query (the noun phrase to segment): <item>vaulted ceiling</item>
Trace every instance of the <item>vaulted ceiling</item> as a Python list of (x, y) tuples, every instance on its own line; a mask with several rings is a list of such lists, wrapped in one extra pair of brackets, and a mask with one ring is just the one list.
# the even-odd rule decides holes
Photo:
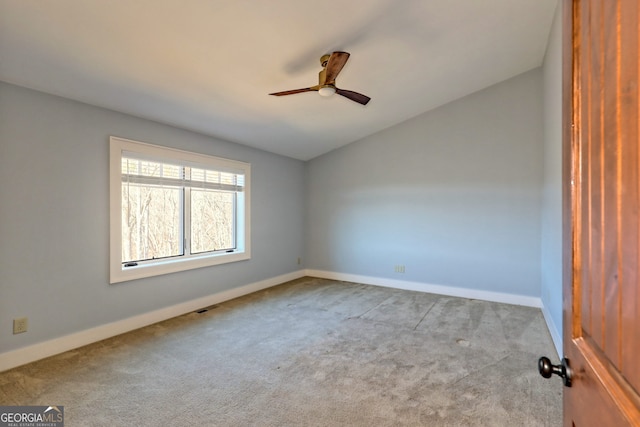
[[(0, 80), (172, 125), (305, 161), (476, 91), (541, 65), (557, 0), (326, 0), (322, 2), (303, 0), (0, 0)], [(366, 94), (372, 99), (366, 107), (337, 95), (325, 99), (313, 91), (279, 98), (268, 93), (317, 85), (321, 55), (339, 50), (352, 54), (336, 81), (338, 87)]]

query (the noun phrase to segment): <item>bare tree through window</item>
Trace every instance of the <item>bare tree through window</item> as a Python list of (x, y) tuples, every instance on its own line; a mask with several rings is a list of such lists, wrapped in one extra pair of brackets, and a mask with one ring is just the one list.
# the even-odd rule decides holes
[[(235, 174), (224, 173), (123, 157), (122, 162), (122, 263), (180, 256), (184, 254), (184, 229), (190, 226), (190, 254), (235, 249), (235, 225), (236, 193), (232, 191), (208, 188), (218, 186), (222, 188), (226, 185), (235, 185)], [(190, 222), (185, 222), (183, 217), (188, 214)], [(189, 203), (185, 204), (185, 193), (189, 198)], [(185, 206), (189, 207), (190, 213), (185, 213)]]

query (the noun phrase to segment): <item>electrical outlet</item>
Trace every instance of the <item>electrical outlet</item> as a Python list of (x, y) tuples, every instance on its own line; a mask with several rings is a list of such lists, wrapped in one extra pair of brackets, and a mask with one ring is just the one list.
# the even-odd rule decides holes
[(18, 334), (22, 333), (27, 332), (28, 326), (28, 320), (27, 316), (22, 318), (17, 318), (13, 320), (13, 334)]
[(297, 259), (297, 264), (300, 265), (301, 265), (301, 259), (299, 256)]
[(403, 265), (395, 265), (394, 269), (395, 273), (405, 273), (405, 266)]

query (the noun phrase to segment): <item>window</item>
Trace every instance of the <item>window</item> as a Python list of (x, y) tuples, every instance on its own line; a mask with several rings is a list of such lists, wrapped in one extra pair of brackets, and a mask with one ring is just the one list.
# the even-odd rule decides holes
[(110, 282), (113, 283), (235, 261), (250, 259), (249, 220), (250, 164), (112, 137), (110, 141), (110, 192), (111, 220)]

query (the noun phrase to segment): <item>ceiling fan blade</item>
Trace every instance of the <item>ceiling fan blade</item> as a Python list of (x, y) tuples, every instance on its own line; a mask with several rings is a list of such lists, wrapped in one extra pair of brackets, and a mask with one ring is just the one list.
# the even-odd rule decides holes
[(292, 90), (273, 93), (268, 94), (270, 95), (279, 96), (290, 95), (300, 93), (313, 91), (317, 91), (319, 90), (319, 86), (313, 86), (313, 87), (298, 89)]
[(326, 73), (325, 84), (335, 84), (335, 80), (349, 58), (350, 54), (346, 52), (333, 52), (330, 57), (326, 66)]
[(347, 98), (351, 100), (359, 103), (363, 105), (367, 105), (371, 98), (368, 97), (362, 94), (352, 91), (340, 89), (336, 88), (336, 93)]

